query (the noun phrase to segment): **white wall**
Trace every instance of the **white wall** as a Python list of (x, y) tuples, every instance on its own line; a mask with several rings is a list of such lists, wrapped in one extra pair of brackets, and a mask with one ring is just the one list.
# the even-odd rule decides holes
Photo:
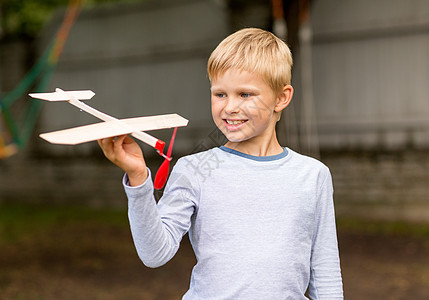
[(311, 16), (314, 42), (313, 47), (313, 78), (315, 102), (319, 132), (319, 138), (322, 148), (385, 148), (389, 149), (402, 148), (411, 145), (418, 147), (429, 147), (429, 1), (419, 0), (404, 1), (400, 0), (365, 0), (361, 1), (347, 0), (319, 0), (314, 2)]
[[(411, 145), (418, 148), (429, 147), (429, 19), (429, 1), (371, 0), (316, 0), (311, 15), (313, 34), (313, 82), (316, 116), (321, 149), (404, 149)], [(126, 117), (177, 112), (190, 120), (188, 128), (180, 130), (176, 149), (188, 153), (215, 128), (210, 118), (209, 85), (206, 73), (206, 61), (211, 51), (229, 32), (232, 21), (221, 1), (189, 0), (163, 0), (129, 5), (111, 6), (83, 11), (73, 28), (54, 76), (50, 88), (60, 87), (64, 89), (92, 89), (97, 94), (90, 104), (117, 117)], [(54, 104), (44, 105), (39, 132), (55, 130), (93, 122), (92, 118), (63, 103)], [(289, 124), (287, 131), (298, 134), (294, 119), (299, 120), (302, 90), (299, 53), (294, 53), (293, 83), (296, 91), (293, 102), (295, 116), (291, 117), (292, 107), (285, 114), (283, 121)], [(43, 150), (62, 153), (87, 151), (95, 145), (84, 145), (72, 148), (40, 143)], [(62, 15), (44, 32), (47, 39), (58, 28)], [(168, 139), (169, 132), (160, 132), (162, 139)], [(266, 11), (261, 11), (261, 20), (266, 18)], [(293, 142), (286, 137), (286, 144)], [(284, 136), (286, 132), (279, 132), (279, 136)]]
[[(228, 33), (228, 16), (222, 5), (215, 1), (149, 1), (139, 4), (117, 5), (83, 11), (73, 27), (50, 85), (50, 89), (57, 87), (67, 90), (78, 89), (92, 89), (96, 94), (89, 104), (107, 113), (120, 117), (141, 116), (176, 112), (190, 120), (188, 128), (179, 130), (176, 150), (188, 152), (194, 148), (199, 139), (208, 135), (213, 128), (210, 112), (209, 83), (206, 73), (206, 65), (208, 57), (213, 49)], [(39, 131), (44, 132), (86, 124), (94, 121), (92, 117), (80, 112), (66, 103), (48, 103), (44, 105)], [(65, 146), (53, 146), (45, 143), (40, 145), (45, 151), (58, 153), (85, 152), (95, 147), (95, 143), (77, 146), (73, 148)], [(62, 15), (58, 15), (57, 18), (45, 32), (46, 37), (57, 28)], [(152, 133), (168, 140), (170, 132)]]

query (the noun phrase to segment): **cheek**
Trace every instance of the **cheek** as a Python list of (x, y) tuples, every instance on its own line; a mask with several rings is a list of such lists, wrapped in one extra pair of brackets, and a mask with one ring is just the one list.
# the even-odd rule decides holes
[(215, 116), (219, 115), (222, 109), (222, 106), (220, 102), (218, 101), (216, 101), (212, 99), (211, 102), (211, 107), (212, 115)]
[(221, 122), (222, 121), (220, 117), (221, 113), (221, 106), (213, 101), (211, 103), (211, 112), (213, 120), (215, 123), (218, 127)]
[(215, 104), (212, 98), (211, 99), (211, 108), (212, 114), (215, 110)]
[(254, 122), (258, 122), (265, 121), (271, 117), (273, 113), (273, 108), (263, 103), (254, 102), (250, 102), (243, 105), (241, 107), (242, 111), (245, 112), (246, 116), (253, 120)]

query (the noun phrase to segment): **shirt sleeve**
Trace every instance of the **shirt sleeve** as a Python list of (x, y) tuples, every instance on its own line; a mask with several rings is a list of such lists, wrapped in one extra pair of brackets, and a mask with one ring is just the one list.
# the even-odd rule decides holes
[(195, 194), (191, 182), (184, 172), (184, 168), (180, 166), (179, 160), (172, 172), (165, 188), (163, 195), (157, 204), (154, 195), (154, 190), (150, 170), (148, 178), (142, 185), (135, 187), (128, 186), (127, 175), (125, 175), (123, 183), (128, 200), (128, 214), (132, 236), (138, 254), (143, 263), (147, 266), (153, 268), (161, 266), (168, 262), (175, 254), (179, 248), (180, 242), (183, 236), (189, 229), (191, 225), (191, 219), (196, 207)]
[(343, 291), (336, 229), (335, 220), (335, 215), (333, 201), (333, 192), (332, 179), (329, 170), (326, 169), (325, 175), (317, 195), (316, 225), (312, 248), (310, 267), (310, 274), (309, 295), (311, 299), (327, 299), (331, 300), (338, 299), (343, 299)]

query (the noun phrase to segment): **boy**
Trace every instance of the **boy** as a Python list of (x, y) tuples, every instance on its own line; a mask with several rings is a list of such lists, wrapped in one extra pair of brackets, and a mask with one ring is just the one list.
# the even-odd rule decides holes
[(306, 299), (306, 290), (311, 299), (343, 299), (342, 286), (333, 206), (331, 177), (328, 168), (318, 161), (301, 155), (287, 148), (281, 147), (276, 137), (275, 125), (282, 111), (291, 101), (293, 89), (290, 85), (292, 59), (288, 46), (271, 33), (258, 29), (251, 28), (238, 31), (221, 42), (211, 55), (208, 62), (208, 72), (211, 83), (211, 103), (213, 120), (228, 140), (225, 145), (179, 159), (173, 170), (162, 197), (157, 205), (153, 196), (153, 185), (140, 148), (131, 138), (125, 136), (98, 141), (106, 156), (125, 171), (124, 183), (129, 203), (129, 219), (134, 242), (139, 256), (145, 265), (152, 267), (161, 266), (171, 259), (178, 249), (182, 236), (188, 232), (197, 260), (192, 272), (190, 287), (182, 299)]

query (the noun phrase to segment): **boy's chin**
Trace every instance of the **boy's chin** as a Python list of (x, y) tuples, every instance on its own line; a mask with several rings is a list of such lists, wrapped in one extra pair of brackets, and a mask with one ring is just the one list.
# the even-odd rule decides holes
[(248, 140), (249, 139), (248, 137), (238, 136), (225, 135), (226, 139), (227, 137), (228, 143), (240, 143)]
[(227, 130), (224, 128), (219, 128), (228, 141), (228, 143), (240, 143), (248, 140), (251, 138), (247, 135), (243, 134), (243, 132), (231, 132)]

